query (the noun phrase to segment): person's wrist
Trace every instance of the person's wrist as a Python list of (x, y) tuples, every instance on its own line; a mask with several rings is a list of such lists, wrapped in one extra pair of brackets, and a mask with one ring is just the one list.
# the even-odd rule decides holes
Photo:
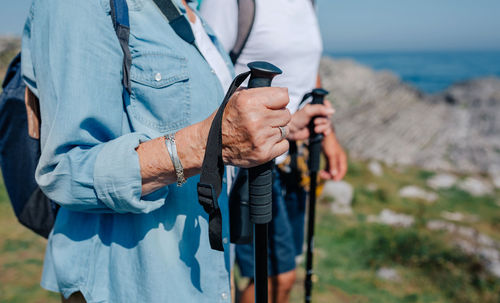
[(175, 137), (175, 133), (170, 133), (172, 134), (168, 134), (164, 135), (166, 147), (170, 157), (172, 163), (176, 174), (177, 186), (181, 186), (186, 183), (186, 179), (184, 175), (184, 169), (181, 160), (179, 159)]
[(212, 116), (207, 119), (183, 129), (179, 130), (176, 135), (178, 150), (178, 155), (184, 168), (184, 174), (186, 178), (193, 176), (200, 173), (206, 148), (206, 143), (208, 138), (208, 134), (213, 117)]

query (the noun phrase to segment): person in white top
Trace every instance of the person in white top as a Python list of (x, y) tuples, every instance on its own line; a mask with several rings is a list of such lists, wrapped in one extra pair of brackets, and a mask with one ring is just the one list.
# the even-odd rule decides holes
[[(322, 43), (318, 23), (312, 0), (255, 0), (255, 17), (253, 26), (245, 44), (235, 63), (235, 70), (237, 74), (247, 70), (247, 63), (258, 60), (267, 61), (283, 69), (283, 75), (274, 79), (273, 86), (289, 88), (290, 102), (287, 107), (293, 115), (290, 124), (289, 140), (303, 140), (309, 137), (308, 131), (292, 132), (295, 127), (300, 128), (308, 124), (311, 118), (318, 115), (327, 117), (318, 120), (315, 131), (324, 133), (323, 150), (328, 163), (325, 170), (320, 172), (320, 176), (325, 179), (342, 180), (347, 170), (347, 161), (345, 153), (337, 140), (330, 122), (327, 118), (333, 113), (328, 101), (323, 105), (307, 105), (299, 110), (299, 104), (304, 95), (320, 85), (318, 72), (322, 49)], [(302, 253), (306, 194), (303, 188), (290, 188), (283, 179), (283, 174), (275, 173), (275, 180), (273, 188), (273, 219), (270, 225), (270, 251), (269, 255), (270, 295), (271, 300), (277, 302), (288, 302), (290, 292), (295, 281), (295, 257)], [(228, 52), (233, 49), (238, 36), (238, 0), (203, 0), (200, 9), (201, 14), (214, 31)], [(252, 245), (238, 245), (236, 249), (236, 259), (242, 275), (251, 278), (253, 274)], [(241, 302), (254, 302), (254, 291), (252, 281), (242, 293)], [(285, 160), (286, 154), (277, 159), (278, 164)]]

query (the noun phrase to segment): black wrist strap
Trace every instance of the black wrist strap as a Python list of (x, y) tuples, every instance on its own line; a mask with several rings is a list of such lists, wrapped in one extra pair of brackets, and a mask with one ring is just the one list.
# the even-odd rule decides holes
[(229, 89), (212, 122), (208, 137), (201, 173), (200, 180), (197, 187), (199, 202), (203, 207), (205, 211), (209, 214), (209, 236), (211, 248), (215, 250), (223, 251), (222, 234), (222, 217), (218, 202), (218, 198), (221, 192), (222, 186), (222, 181), (224, 173), (224, 165), (222, 157), (222, 121), (224, 110), (230, 98), (236, 90), (250, 74), (250, 72), (246, 72), (237, 76), (233, 81)]

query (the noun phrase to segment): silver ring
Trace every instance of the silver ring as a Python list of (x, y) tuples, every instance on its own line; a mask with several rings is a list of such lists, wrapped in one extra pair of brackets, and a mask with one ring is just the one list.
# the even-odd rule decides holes
[(287, 132), (285, 127), (283, 126), (279, 126), (279, 127), (281, 134), (281, 140), (284, 140), (287, 136)]

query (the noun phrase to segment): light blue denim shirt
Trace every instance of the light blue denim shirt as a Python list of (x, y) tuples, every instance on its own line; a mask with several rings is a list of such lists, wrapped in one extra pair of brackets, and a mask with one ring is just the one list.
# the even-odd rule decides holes
[[(48, 242), (41, 285), (47, 289), (60, 292), (66, 297), (76, 291), (81, 291), (88, 302), (230, 302), (229, 274), (228, 213), (226, 189), (222, 190), (219, 202), (222, 210), (225, 253), (210, 249), (208, 235), (208, 217), (198, 202), (196, 188), (198, 176), (190, 178), (184, 186), (170, 185), (146, 196), (141, 196), (141, 176), (136, 148), (140, 143), (180, 129), (203, 120), (216, 110), (224, 95), (219, 81), (197, 49), (177, 36), (151, 0), (128, 0), (131, 32), (130, 36), (132, 93), (123, 98), (122, 73), (123, 54), (113, 29), (110, 13), (109, 0), (36, 0), (32, 5), (23, 35), (22, 68), (25, 81), (40, 98), (42, 123), (41, 136), (42, 153), (36, 174), (37, 182), (49, 198), (61, 205), (54, 228)], [(205, 26), (207, 32), (222, 54), (222, 49), (211, 31)], [(229, 58), (224, 54), (228, 67), (232, 69)]]

